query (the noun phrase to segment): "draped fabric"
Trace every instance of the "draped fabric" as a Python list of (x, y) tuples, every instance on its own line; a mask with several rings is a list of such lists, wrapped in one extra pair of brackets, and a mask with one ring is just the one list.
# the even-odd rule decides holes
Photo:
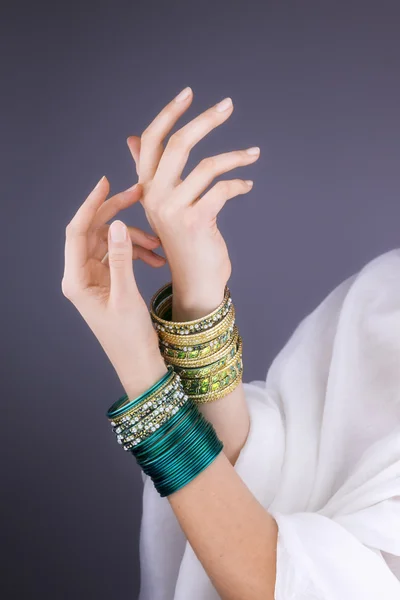
[[(251, 422), (249, 436), (235, 465), (236, 471), (261, 503), (276, 519), (278, 526), (276, 600), (400, 600), (400, 248), (377, 257), (333, 289), (315, 309), (302, 320), (268, 369), (266, 380), (244, 384)], [(140, 600), (218, 600), (218, 595), (180, 528), (167, 499), (159, 497), (150, 480), (144, 475), (143, 508), (140, 541), (141, 578)]]

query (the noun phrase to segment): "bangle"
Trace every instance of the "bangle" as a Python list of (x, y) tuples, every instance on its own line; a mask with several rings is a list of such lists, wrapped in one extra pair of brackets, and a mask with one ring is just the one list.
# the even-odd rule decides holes
[(180, 376), (182, 386), (186, 394), (196, 403), (211, 402), (231, 393), (241, 381), (243, 369), (242, 354), (242, 341), (235, 323), (235, 310), (228, 287), (226, 285), (223, 301), (213, 312), (200, 319), (186, 322), (175, 322), (171, 320), (173, 285), (168, 283), (157, 291), (153, 296), (150, 303), (150, 314), (159, 339), (159, 346), (166, 364), (173, 367)]
[(117, 417), (123, 414), (131, 408), (135, 406), (140, 402), (154, 394), (159, 390), (165, 386), (167, 386), (168, 382), (172, 379), (174, 375), (173, 370), (169, 365), (167, 371), (160, 380), (155, 383), (151, 388), (130, 402), (127, 393), (122, 396), (111, 406), (107, 412), (107, 417), (113, 419), (111, 418)]
[(150, 302), (150, 315), (158, 331), (164, 332), (176, 335), (187, 335), (201, 332), (207, 330), (216, 326), (219, 322), (227, 313), (232, 302), (230, 296), (230, 292), (227, 286), (225, 287), (224, 298), (220, 305), (211, 313), (205, 317), (191, 321), (181, 322), (172, 322), (171, 318), (172, 304), (172, 283), (170, 282), (157, 291), (152, 298)]
[[(180, 377), (172, 369), (171, 382), (165, 375), (139, 398), (125, 406), (124, 412), (118, 414), (118, 422), (112, 420), (111, 425), (117, 437), (118, 442), (133, 454), (142, 470), (151, 478), (160, 496), (168, 496), (187, 484), (208, 466), (222, 450), (223, 445), (217, 436), (214, 428), (203, 416), (196, 405), (184, 392)], [(106, 414), (113, 415), (122, 408), (116, 402)], [(161, 419), (156, 426), (149, 427), (156, 417)], [(130, 405), (135, 404), (134, 411)], [(166, 409), (160, 413), (162, 406)], [(163, 392), (159, 392), (163, 385)]]

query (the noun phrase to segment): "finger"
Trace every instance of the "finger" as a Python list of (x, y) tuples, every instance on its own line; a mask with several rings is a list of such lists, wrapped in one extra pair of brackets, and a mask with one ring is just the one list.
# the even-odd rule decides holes
[(76, 274), (78, 270), (86, 264), (88, 258), (87, 253), (87, 233), (91, 225), (93, 219), (99, 207), (104, 201), (107, 196), (109, 189), (109, 183), (106, 177), (103, 176), (80, 207), (68, 225), (66, 229), (65, 260), (65, 267), (66, 271)]
[(225, 180), (217, 182), (206, 194), (197, 201), (196, 206), (209, 217), (213, 218), (217, 215), (227, 201), (228, 200), (239, 195), (247, 193), (252, 189), (254, 183), (250, 180), (234, 179), (230, 180)]
[(213, 181), (218, 176), (240, 166), (245, 166), (253, 163), (259, 158), (260, 150), (257, 146), (244, 150), (234, 151), (206, 158), (201, 161), (178, 187), (177, 190), (180, 201), (186, 205), (192, 203)]
[(167, 261), (165, 257), (161, 256), (150, 250), (144, 248), (140, 246), (133, 246), (133, 259), (140, 259), (144, 262), (150, 266), (155, 267), (161, 267), (165, 265)]
[(133, 159), (135, 163), (136, 173), (139, 179), (140, 171), (139, 173), (140, 162), (140, 158), (141, 140), (139, 136), (129, 136), (126, 141), (131, 154)]
[[(148, 233), (138, 228), (131, 226), (127, 227), (127, 228), (132, 244), (138, 245), (151, 250), (156, 248), (156, 247), (160, 246), (161, 242), (159, 238)], [(99, 231), (101, 241), (107, 243), (108, 239), (108, 233), (109, 225), (104, 225)]]
[(161, 157), (164, 151), (163, 141), (180, 117), (187, 109), (190, 105), (193, 98), (193, 93), (190, 87), (183, 90), (170, 102), (165, 106), (150, 124), (143, 132), (141, 136), (140, 155), (140, 176), (139, 181), (144, 182), (153, 179), (155, 174)]
[(132, 205), (139, 200), (143, 192), (143, 189), (141, 185), (137, 183), (131, 187), (111, 197), (99, 207), (93, 220), (92, 224), (92, 228), (97, 228), (103, 225), (108, 221), (116, 216), (120, 211), (125, 209)]
[(111, 225), (109, 229), (108, 250), (108, 260), (110, 272), (110, 297), (119, 304), (130, 298), (138, 292), (133, 272), (132, 263), (133, 251), (132, 244), (129, 238), (127, 228), (122, 221), (116, 220)]
[[(133, 246), (133, 250), (132, 257), (133, 260), (140, 259), (147, 264), (154, 267), (158, 267), (162, 266), (168, 262), (166, 258), (155, 253), (150, 250), (143, 248), (139, 246)], [(100, 262), (107, 264), (108, 262), (108, 251)]]
[(181, 175), (189, 157), (189, 153), (193, 146), (208, 134), (212, 130), (226, 121), (233, 111), (233, 104), (231, 98), (225, 98), (224, 100), (210, 108), (191, 121), (172, 135), (169, 140), (160, 160), (155, 178), (168, 185), (174, 184)]

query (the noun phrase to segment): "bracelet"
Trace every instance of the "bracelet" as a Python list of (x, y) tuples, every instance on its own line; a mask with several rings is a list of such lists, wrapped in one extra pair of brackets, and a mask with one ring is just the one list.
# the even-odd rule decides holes
[(215, 310), (201, 319), (185, 322), (172, 322), (172, 284), (168, 283), (158, 290), (153, 296), (150, 303), (150, 312), (153, 324), (158, 334), (160, 350), (167, 365), (173, 367), (176, 373), (180, 375), (182, 388), (187, 396), (197, 404), (214, 401), (232, 392), (242, 379), (243, 366), (242, 357), (242, 341), (235, 323), (235, 310), (231, 297), (229, 288), (225, 286), (224, 299)]
[(168, 366), (167, 371), (159, 381), (154, 384), (151, 388), (137, 398), (131, 401), (130, 402), (127, 393), (122, 396), (111, 406), (107, 412), (107, 417), (111, 418), (111, 419), (125, 413), (126, 411), (135, 406), (140, 402), (154, 394), (161, 389), (167, 386), (169, 382), (174, 376), (173, 369)]
[(180, 376), (168, 365), (168, 372), (141, 396), (130, 402), (123, 396), (111, 406), (107, 413), (118, 442), (134, 455), (140, 467), (152, 480), (160, 496), (168, 496), (187, 484), (208, 466), (222, 450), (223, 445), (217, 436), (214, 427), (201, 414), (196, 404), (184, 391)]
[(224, 298), (220, 305), (211, 313), (204, 318), (183, 322), (171, 322), (172, 298), (172, 283), (170, 282), (161, 288), (155, 293), (150, 302), (150, 314), (152, 319), (156, 324), (156, 328), (161, 331), (167, 331), (170, 333), (180, 335), (186, 335), (208, 329), (215, 326), (227, 313), (231, 303), (230, 292), (227, 286), (225, 287)]
[(189, 344), (184, 346), (174, 345), (165, 340), (161, 333), (159, 336), (159, 346), (164, 358), (168, 360), (176, 358), (186, 360), (199, 359), (214, 353), (224, 346), (231, 336), (235, 322), (234, 315), (231, 316), (225, 323), (221, 333), (215, 329), (215, 337), (208, 341), (201, 338), (197, 338), (199, 341), (195, 344), (191, 339), (184, 342)]

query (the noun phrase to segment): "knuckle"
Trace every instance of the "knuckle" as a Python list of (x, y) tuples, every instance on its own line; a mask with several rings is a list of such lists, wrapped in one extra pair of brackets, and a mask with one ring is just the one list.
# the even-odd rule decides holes
[(200, 165), (201, 169), (206, 171), (210, 170), (212, 171), (216, 170), (217, 164), (216, 158), (212, 156), (208, 157), (205, 157), (205, 158), (201, 160)]
[(158, 217), (161, 223), (169, 223), (175, 218), (176, 214), (176, 210), (175, 206), (173, 202), (165, 202), (158, 207), (158, 212), (157, 210)]
[(142, 132), (141, 136), (141, 140), (147, 141), (152, 139), (154, 135), (151, 127), (148, 127)]
[(183, 132), (179, 130), (172, 135), (171, 136), (168, 141), (167, 146), (170, 148), (174, 149), (181, 148), (185, 147), (185, 137)]
[(182, 222), (183, 228), (187, 231), (191, 231), (195, 229), (197, 227), (198, 223), (197, 216), (194, 211), (186, 211), (183, 216), (182, 218)]
[(109, 264), (113, 266), (113, 268), (118, 269), (124, 268), (127, 258), (126, 252), (122, 250), (112, 250), (109, 254), (108, 258)]
[(215, 187), (218, 194), (224, 196), (230, 193), (232, 185), (230, 181), (226, 180), (222, 180), (218, 182), (217, 182)]

